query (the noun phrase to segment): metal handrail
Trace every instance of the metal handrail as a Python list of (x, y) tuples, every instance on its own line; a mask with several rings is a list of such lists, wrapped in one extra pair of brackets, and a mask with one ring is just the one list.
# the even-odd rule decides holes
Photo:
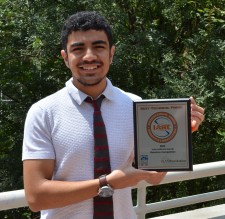
[[(144, 219), (146, 214), (150, 212), (154, 212), (167, 209), (184, 206), (217, 199), (225, 198), (225, 190), (216, 191), (208, 193), (200, 194), (192, 196), (175, 199), (158, 202), (153, 203), (149, 204), (146, 204), (146, 195), (147, 193), (146, 188), (153, 185), (148, 184), (143, 181), (133, 188), (137, 190), (137, 204), (134, 208), (138, 216), (138, 219)], [(216, 162), (193, 165), (193, 171), (183, 172), (169, 172), (160, 184), (164, 184), (195, 179), (225, 174), (225, 161), (220, 161)], [(7, 210), (22, 207), (29, 206), (25, 198), (25, 194), (24, 190), (16, 190), (12, 191), (0, 193), (0, 210)]]
[[(190, 205), (190, 204), (194, 204), (218, 199), (225, 198), (225, 190), (217, 191), (208, 193), (200, 194), (192, 196), (169, 200), (148, 204), (146, 204), (146, 193), (147, 195), (146, 187), (152, 186), (144, 182), (140, 182), (135, 188), (137, 188), (137, 204), (134, 208), (138, 216), (138, 219), (145, 219), (145, 215), (150, 212), (154, 212), (173, 208)], [(220, 161), (216, 162), (193, 165), (193, 171), (183, 172), (169, 172), (160, 184), (166, 184), (176, 182), (202, 178), (207, 177), (225, 174), (225, 161)]]
[(7, 210), (17, 208), (24, 207), (28, 206), (28, 204), (25, 198), (25, 194), (24, 190), (16, 190), (14, 191), (4, 192), (0, 193), (0, 211), (3, 210)]

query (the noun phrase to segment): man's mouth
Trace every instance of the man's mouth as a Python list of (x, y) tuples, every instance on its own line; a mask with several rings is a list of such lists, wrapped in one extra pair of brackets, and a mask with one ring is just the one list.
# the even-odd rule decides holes
[(78, 66), (79, 68), (83, 70), (88, 70), (86, 71), (90, 70), (94, 70), (98, 69), (101, 65), (101, 63), (97, 62), (93, 62), (87, 63), (89, 62), (83, 62), (85, 63), (80, 63)]
[(94, 70), (98, 68), (98, 66), (80, 66), (78, 67), (84, 70)]

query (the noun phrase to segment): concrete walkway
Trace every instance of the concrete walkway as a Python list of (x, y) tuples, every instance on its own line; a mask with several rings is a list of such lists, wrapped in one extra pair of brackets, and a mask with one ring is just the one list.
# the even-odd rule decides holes
[(190, 211), (180, 213), (169, 215), (158, 217), (150, 218), (153, 219), (225, 219), (225, 204), (221, 205), (217, 205), (217, 206), (203, 208)]

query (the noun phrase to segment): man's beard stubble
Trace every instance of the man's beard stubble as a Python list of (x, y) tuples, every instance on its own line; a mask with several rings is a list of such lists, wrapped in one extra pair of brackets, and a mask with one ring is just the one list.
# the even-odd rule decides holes
[(107, 72), (106, 75), (101, 78), (97, 81), (93, 83), (88, 83), (79, 79), (80, 78), (76, 78), (77, 81), (84, 86), (89, 86), (87, 87), (95, 86), (101, 83), (103, 79), (107, 76)]

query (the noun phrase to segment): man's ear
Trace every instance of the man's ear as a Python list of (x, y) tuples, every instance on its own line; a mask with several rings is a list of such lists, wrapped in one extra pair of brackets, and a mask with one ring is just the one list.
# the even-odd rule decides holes
[(67, 53), (65, 50), (61, 50), (61, 55), (64, 60), (65, 65), (69, 68), (68, 54)]
[(113, 59), (115, 51), (115, 46), (113, 46), (111, 47), (110, 56), (110, 64), (112, 64)]

